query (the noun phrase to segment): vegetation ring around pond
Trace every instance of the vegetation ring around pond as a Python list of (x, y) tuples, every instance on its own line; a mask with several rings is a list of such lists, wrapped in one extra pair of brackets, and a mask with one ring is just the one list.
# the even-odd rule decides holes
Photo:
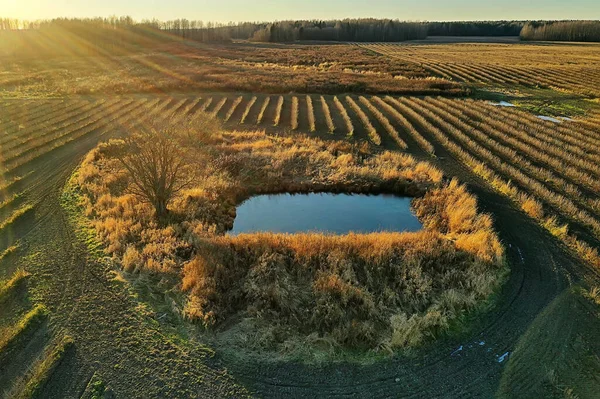
[[(178, 157), (187, 161), (182, 167), (190, 181), (166, 204), (164, 216), (157, 218), (158, 209), (136, 194), (136, 182), (127, 165), (134, 165), (136, 154), (145, 152), (143, 147), (132, 153), (124, 140), (116, 140), (100, 145), (87, 156), (72, 182), (81, 195), (83, 210), (109, 255), (132, 277), (139, 274), (158, 277), (147, 281), (161, 281), (153, 289), (176, 294), (172, 308), (182, 319), (214, 332), (200, 336), (231, 352), (310, 360), (352, 352), (389, 352), (417, 346), (447, 331), (451, 324), (489, 299), (505, 277), (504, 251), (493, 229), (490, 216), (478, 212), (476, 198), (456, 180), (445, 181), (439, 169), (403, 153), (377, 150), (366, 144), (322, 140), (305, 136), (279, 137), (260, 132), (229, 132), (203, 134), (188, 121), (154, 122), (151, 134), (173, 133), (167, 136), (177, 141)], [(418, 231), (336, 235), (321, 233), (280, 234), (271, 232), (231, 235), (225, 233), (233, 227), (237, 206), (245, 200), (260, 194), (311, 192), (389, 194), (415, 197), (411, 207), (424, 229)]]

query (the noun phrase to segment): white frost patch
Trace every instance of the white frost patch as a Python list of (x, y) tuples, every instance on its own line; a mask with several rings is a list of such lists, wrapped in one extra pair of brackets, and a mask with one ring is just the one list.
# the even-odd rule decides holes
[(519, 247), (517, 247), (519, 255), (521, 259), (521, 261), (524, 265), (525, 261), (521, 251)]
[(541, 119), (545, 121), (548, 121), (556, 123), (561, 123), (562, 121), (562, 120), (555, 118), (547, 116), (539, 115), (537, 115), (537, 118)]
[(460, 347), (455, 350), (455, 351), (451, 353), (451, 356), (453, 356), (457, 354), (459, 352), (463, 350), (463, 346), (461, 345)]
[(498, 357), (498, 363), (503, 363), (509, 355), (509, 352), (507, 352), (501, 356)]
[(494, 106), (509, 107), (515, 107), (517, 106), (513, 104), (505, 101), (501, 101), (497, 103), (489, 101), (491, 102), (488, 103)]
[(574, 119), (567, 117), (560, 117), (560, 119), (562, 119), (564, 121), (574, 121)]

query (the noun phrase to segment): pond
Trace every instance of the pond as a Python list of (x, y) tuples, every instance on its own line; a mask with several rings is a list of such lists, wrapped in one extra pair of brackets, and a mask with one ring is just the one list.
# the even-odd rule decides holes
[(284, 233), (321, 232), (337, 234), (346, 234), (350, 232), (363, 233), (386, 231), (417, 231), (422, 229), (422, 225), (411, 210), (411, 198), (391, 195), (371, 195), (320, 193), (294, 195), (290, 194), (264, 195), (252, 197), (238, 206), (233, 228), (229, 233), (235, 235), (243, 233), (264, 232)]

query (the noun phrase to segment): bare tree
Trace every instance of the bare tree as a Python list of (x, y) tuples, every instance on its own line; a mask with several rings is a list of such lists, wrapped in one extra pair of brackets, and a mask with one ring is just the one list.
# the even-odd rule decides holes
[(127, 171), (130, 178), (129, 191), (144, 201), (148, 202), (154, 207), (156, 218), (162, 221), (169, 214), (168, 206), (173, 197), (192, 182), (193, 177), (188, 156), (180, 140), (181, 136), (176, 127), (165, 124), (149, 128), (125, 138), (124, 150), (116, 156)]

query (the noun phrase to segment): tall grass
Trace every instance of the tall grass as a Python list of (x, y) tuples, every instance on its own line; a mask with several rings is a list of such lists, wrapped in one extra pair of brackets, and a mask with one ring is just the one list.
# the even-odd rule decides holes
[[(208, 324), (218, 323), (239, 312), (252, 318), (258, 317), (269, 324), (269, 331), (296, 330), (333, 340), (337, 345), (389, 350), (419, 345), (429, 337), (442, 333), (453, 319), (476, 306), (477, 301), (487, 297), (498, 287), (503, 266), (503, 249), (492, 227), (491, 217), (477, 213), (476, 199), (454, 180), (449, 185), (433, 190), (415, 203), (416, 212), (422, 218), (427, 230), (415, 233), (382, 233), (338, 236), (319, 234), (286, 235), (267, 233), (218, 237), (184, 268), (183, 289), (191, 292), (192, 298), (186, 310), (187, 316), (201, 320)], [(434, 294), (433, 287), (445, 280), (443, 293)], [(426, 269), (420, 266), (425, 258), (432, 264)], [(224, 265), (229, 265), (226, 273), (222, 273)]]
[(330, 133), (334, 133), (336, 129), (335, 125), (333, 122), (330, 109), (328, 104), (324, 97), (320, 95), (320, 98), (322, 109), (327, 126)]
[(250, 100), (246, 106), (246, 107), (240, 121), (240, 124), (244, 124), (245, 123), (248, 116), (251, 111), (252, 107), (253, 107), (257, 100), (257, 96), (253, 96)]
[[(208, 142), (202, 168), (194, 169), (196, 186), (180, 194), (173, 202), (173, 224), (158, 227), (150, 212), (120, 189), (116, 192), (111, 179), (120, 166), (113, 153), (118, 150), (118, 142), (100, 146), (83, 161), (77, 180), (87, 199), (88, 214), (108, 252), (127, 270), (172, 274), (183, 268), (182, 286), (189, 298), (183, 313), (187, 317), (210, 326), (239, 317), (253, 322), (254, 338), (249, 338), (249, 346), (266, 342), (272, 348), (313, 335), (342, 346), (370, 349), (390, 349), (418, 345), (429, 337), (442, 333), (450, 321), (488, 296), (498, 285), (503, 253), (488, 216), (479, 214), (475, 198), (456, 182), (441, 187), (442, 174), (437, 169), (408, 155), (389, 151), (374, 151), (366, 144), (323, 141), (303, 135), (272, 136), (262, 132), (221, 132)], [(414, 201), (415, 211), (426, 228), (422, 232), (335, 236), (319, 234), (294, 235), (258, 234), (231, 237), (222, 234), (233, 224), (235, 205), (244, 199), (260, 193), (321, 191), (410, 193), (422, 195), (428, 190), (421, 200)], [(433, 287), (445, 286), (444, 292)]]
[(336, 107), (340, 113), (344, 122), (346, 126), (348, 136), (353, 136), (354, 132), (354, 127), (352, 121), (349, 116), (344, 106), (341, 101), (336, 97), (338, 96), (334, 96), (333, 100)]
[(313, 103), (312, 99), (310, 95), (307, 95), (306, 98), (307, 111), (308, 117), (309, 129), (312, 133), (316, 131), (316, 125), (314, 109)]
[(282, 114), (283, 107), (284, 103), (284, 97), (279, 95), (278, 100), (275, 112), (274, 123), (273, 121), (274, 126), (279, 126)]

